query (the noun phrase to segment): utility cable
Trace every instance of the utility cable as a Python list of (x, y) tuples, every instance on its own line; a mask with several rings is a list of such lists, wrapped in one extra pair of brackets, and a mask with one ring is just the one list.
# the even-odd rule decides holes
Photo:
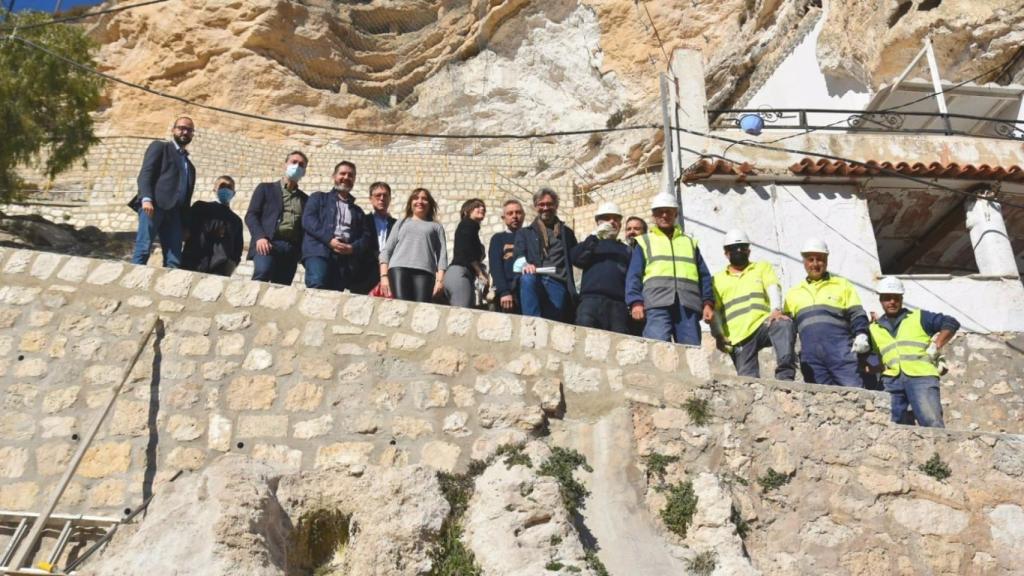
[[(929, 187), (943, 190), (978, 200), (994, 201), (993, 199), (977, 194), (933, 182), (926, 179), (908, 175), (882, 166), (835, 155), (790, 148), (774, 146), (747, 140), (739, 140), (707, 132), (703, 132), (680, 127), (671, 127), (672, 130), (700, 137), (704, 137), (728, 143), (780, 152), (786, 152), (790, 154), (807, 156), (848, 163), (852, 165), (878, 171), (884, 175), (915, 182)], [(998, 200), (994, 200), (1002, 205), (1020, 209), (1024, 209), (1024, 205)], [(742, 164), (732, 159), (726, 159), (735, 164)]]
[(144, 2), (133, 4), (120, 6), (77, 15), (52, 19), (48, 21), (18, 27), (10, 26), (0, 27), (0, 32), (10, 32), (16, 29), (21, 30), (29, 30), (48, 26), (52, 25), (77, 21), (92, 17), (97, 16), (125, 11), (136, 8), (168, 2), (172, 0), (149, 0)]
[(321, 130), (374, 136), (466, 140), (524, 140), (568, 136), (643, 130), (661, 130), (661, 125), (653, 124), (558, 131), (524, 134), (499, 133), (485, 134), (449, 134), (361, 129), (310, 123), (266, 116), (205, 104), (183, 97), (170, 94), (102, 72), (73, 60), (19, 36), (3, 35), (0, 39), (9, 38), (64, 62), (85, 72), (96, 75), (110, 81), (187, 105), (228, 115), (272, 123)]

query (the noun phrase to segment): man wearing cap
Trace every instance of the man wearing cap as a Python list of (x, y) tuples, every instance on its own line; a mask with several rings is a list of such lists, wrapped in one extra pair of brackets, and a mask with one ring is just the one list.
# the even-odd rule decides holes
[(679, 204), (672, 194), (660, 194), (652, 200), (653, 228), (646, 234), (640, 236), (632, 252), (626, 279), (626, 298), (633, 320), (646, 320), (643, 337), (698, 346), (701, 339), (700, 320), (710, 323), (714, 318), (713, 295), (711, 278), (695, 240), (686, 234), (676, 222)]
[(869, 353), (868, 317), (852, 284), (847, 280), (828, 272), (828, 246), (823, 240), (813, 238), (806, 241), (801, 251), (806, 278), (787, 292), (783, 311), (794, 320), (801, 344), (800, 363), (804, 382), (854, 387), (864, 387), (857, 372), (858, 362), (857, 355)]
[(903, 307), (904, 286), (897, 277), (883, 277), (877, 288), (884, 315), (869, 326), (872, 349), (882, 360), (882, 385), (891, 395), (891, 421), (903, 424), (917, 424), (927, 427), (944, 427), (940, 397), (939, 378), (940, 372), (936, 365), (940, 351), (952, 338), (961, 325), (951, 316), (920, 310), (913, 310)]
[(729, 262), (726, 268), (714, 276), (713, 287), (716, 305), (715, 329), (719, 349), (729, 353), (739, 376), (760, 377), (758, 350), (772, 346), (776, 354), (775, 379), (792, 381), (795, 376), (795, 331), (792, 320), (782, 313), (782, 290), (773, 267), (767, 262), (750, 262), (750, 239), (741, 230), (731, 230), (726, 234), (724, 249)]
[(576, 323), (581, 326), (601, 329), (627, 334), (627, 311), (625, 303), (625, 277), (630, 259), (630, 249), (617, 239), (622, 223), (622, 216), (617, 204), (607, 201), (598, 206), (595, 216), (596, 228), (593, 233), (572, 249), (570, 255), (574, 266), (583, 270), (580, 292), (580, 300), (577, 308)]

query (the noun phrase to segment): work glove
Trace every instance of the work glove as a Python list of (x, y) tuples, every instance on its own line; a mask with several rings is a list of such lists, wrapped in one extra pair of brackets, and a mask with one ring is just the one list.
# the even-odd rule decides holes
[(926, 353), (934, 365), (937, 361), (939, 356), (939, 352), (938, 348), (933, 341), (926, 350)]
[(851, 352), (857, 354), (864, 354), (870, 351), (870, 346), (868, 336), (862, 333), (855, 336), (851, 349)]
[(603, 222), (597, 226), (593, 234), (600, 240), (606, 239), (610, 237), (613, 231), (613, 228), (611, 224), (607, 222)]

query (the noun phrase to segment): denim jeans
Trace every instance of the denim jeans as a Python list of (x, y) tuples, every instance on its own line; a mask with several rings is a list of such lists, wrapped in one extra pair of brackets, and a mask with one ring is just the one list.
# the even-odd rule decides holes
[(275, 284), (292, 285), (300, 257), (300, 251), (298, 247), (287, 241), (281, 240), (275, 240), (271, 242), (272, 248), (271, 253), (267, 255), (260, 255), (254, 251), (253, 257), (254, 269), (252, 279), (259, 281), (268, 281)]
[(155, 208), (152, 219), (141, 208), (138, 212), (139, 224), (131, 263), (145, 265), (150, 257), (153, 241), (155, 237), (159, 238), (163, 256), (163, 264), (165, 268), (178, 268), (181, 262), (183, 229), (181, 219), (181, 212), (177, 209), (167, 211)]
[(309, 288), (314, 288), (341, 291), (347, 288), (345, 267), (338, 257), (308, 257), (302, 262), (305, 269), (305, 285)]
[(701, 318), (701, 312), (685, 308), (678, 300), (671, 306), (665, 307), (647, 308), (645, 312), (646, 322), (643, 332), (643, 337), (670, 342), (674, 339), (675, 343), (699, 346), (701, 341), (701, 332), (699, 323)]
[(882, 380), (885, 390), (891, 394), (891, 420), (896, 423), (905, 424), (915, 424), (915, 420), (920, 426), (944, 428), (940, 392), (939, 379), (933, 376), (913, 377), (901, 373), (895, 377), (882, 376)]
[(758, 354), (759, 350), (773, 346), (776, 357), (775, 379), (791, 381), (795, 378), (796, 364), (794, 350), (796, 336), (794, 322), (786, 317), (770, 322), (766, 319), (751, 336), (742, 342), (734, 345), (731, 356), (738, 375), (743, 376), (760, 377)]
[(551, 320), (563, 321), (565, 317), (565, 309), (568, 298), (567, 287), (564, 280), (554, 278), (548, 275), (534, 274), (523, 274), (520, 278), (520, 300), (523, 316), (541, 317)]

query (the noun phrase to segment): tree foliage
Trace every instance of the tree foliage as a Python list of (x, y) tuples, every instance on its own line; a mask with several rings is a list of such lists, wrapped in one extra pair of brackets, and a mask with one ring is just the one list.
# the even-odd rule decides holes
[(26, 29), (22, 27), (48, 21), (49, 15), (36, 12), (8, 14), (0, 30), (0, 160), (0, 200), (8, 200), (17, 196), (24, 183), (15, 171), (20, 166), (31, 166), (39, 169), (51, 179), (84, 158), (90, 146), (98, 141), (93, 132), (93, 121), (90, 115), (100, 104), (102, 79), (22, 43), (12, 36), (25, 39), (90, 68), (95, 67), (91, 55), (96, 46), (80, 28), (65, 23)]

